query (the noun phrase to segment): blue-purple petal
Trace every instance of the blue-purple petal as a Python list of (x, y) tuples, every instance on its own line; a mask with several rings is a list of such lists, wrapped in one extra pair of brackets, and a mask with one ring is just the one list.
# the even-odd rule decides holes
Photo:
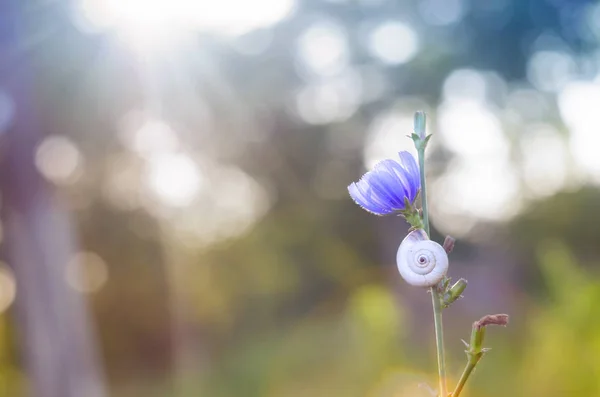
[(399, 152), (399, 160), (386, 159), (376, 164), (373, 170), (366, 173), (359, 181), (348, 186), (349, 194), (356, 203), (364, 209), (376, 215), (385, 215), (395, 213), (405, 209), (405, 200), (413, 203), (420, 189), (420, 181), (419, 168), (413, 156), (407, 152)]
[(404, 195), (401, 191), (399, 195), (396, 190), (396, 184), (393, 178), (386, 171), (375, 169), (364, 177), (365, 180), (373, 190), (380, 200), (388, 204), (392, 208), (396, 208), (403, 205), (403, 199)]
[(403, 199), (402, 203), (404, 203), (404, 197), (408, 198), (412, 203), (414, 194), (410, 177), (401, 166), (397, 162), (392, 160), (388, 160), (387, 167), (391, 176), (395, 181), (396, 189)]
[(390, 210), (390, 206), (388, 200), (379, 193), (373, 186), (369, 179), (370, 179), (371, 175), (366, 173), (357, 184), (357, 187), (362, 196), (366, 198), (369, 202), (373, 204), (378, 208), (380, 212), (387, 212)]
[(419, 168), (413, 156), (409, 152), (403, 151), (399, 152), (400, 162), (403, 167), (407, 172), (408, 177), (409, 177), (412, 189), (414, 191), (414, 195), (411, 200), (413, 200), (420, 189), (420, 175)]
[(419, 168), (413, 156), (409, 152), (405, 151), (402, 151), (398, 153), (400, 159), (400, 163), (405, 170), (407, 171), (408, 175), (412, 175), (419, 176)]
[(364, 209), (374, 214), (379, 215), (386, 215), (390, 213), (390, 211), (382, 207), (377, 203), (371, 199), (370, 194), (359, 187), (363, 181), (359, 181), (358, 183), (353, 183), (347, 187), (350, 195), (355, 202)]

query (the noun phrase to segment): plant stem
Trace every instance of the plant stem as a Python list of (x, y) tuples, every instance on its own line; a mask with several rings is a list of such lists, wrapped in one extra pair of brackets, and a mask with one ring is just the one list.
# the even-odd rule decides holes
[(470, 340), (466, 353), (468, 358), (467, 364), (454, 391), (451, 395), (451, 397), (458, 397), (472, 372), (485, 353), (488, 349), (482, 347), (487, 325), (495, 325), (506, 326), (508, 323), (508, 315), (504, 314), (495, 314), (493, 315), (487, 315), (475, 322), (473, 324)]
[(431, 288), (432, 301), (434, 314), (434, 320), (438, 365), (439, 383), (440, 397), (446, 397), (447, 395), (446, 377), (445, 358), (445, 354), (443, 336), (442, 314), (442, 310), (440, 302), (440, 298), (436, 285)]
[[(434, 317), (434, 321), (439, 379), (439, 397), (447, 397), (445, 358), (443, 335), (442, 313), (441, 300), (437, 286), (432, 286), (430, 290), (431, 292)], [(423, 219), (424, 229), (428, 236), (430, 235), (429, 219), (427, 201), (424, 157), (424, 152), (425, 148), (423, 144), (423, 147), (417, 147), (420, 172), (421, 190), (421, 201), (423, 213)]]
[(477, 364), (478, 360), (478, 359), (475, 361), (469, 360), (464, 370), (454, 391), (452, 394), (452, 397), (458, 397), (460, 394), (470, 375), (474, 369)]
[(424, 229), (429, 237), (430, 232), (427, 199), (426, 181), (425, 176), (425, 170), (424, 153), (425, 147), (418, 149), (418, 157), (420, 173), (421, 191), (421, 202), (423, 213), (423, 217)]

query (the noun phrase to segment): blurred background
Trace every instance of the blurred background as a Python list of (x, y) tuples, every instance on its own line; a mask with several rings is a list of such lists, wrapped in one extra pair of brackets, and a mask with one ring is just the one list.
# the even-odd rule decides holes
[(486, 345), (492, 347), (467, 386), (466, 396), (600, 396), (600, 274), (600, 3), (589, 0), (214, 0), (3, 0), (0, 11), (0, 396), (82, 397), (193, 396), (222, 397), (396, 397), (429, 395), (422, 382), (435, 387), (436, 369), (430, 296), (423, 290), (408, 287), (396, 272), (395, 253), (408, 228), (401, 218), (370, 216), (351, 201), (345, 188), (380, 160), (414, 148), (410, 139), (414, 111), (426, 110), (432, 137), (427, 159), (433, 238), (441, 242), (447, 233), (458, 239), (451, 257), (450, 276), (470, 280), (464, 298), (444, 312), (450, 383), (454, 385), (465, 363), (461, 339), (468, 339), (472, 322), (489, 313), (510, 313), (510, 327), (488, 330)]

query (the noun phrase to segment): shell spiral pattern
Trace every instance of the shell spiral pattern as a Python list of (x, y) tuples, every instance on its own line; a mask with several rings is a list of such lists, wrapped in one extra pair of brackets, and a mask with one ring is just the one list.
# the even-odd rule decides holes
[(397, 263), (398, 269), (402, 277), (410, 284), (415, 286), (428, 287), (435, 285), (443, 278), (447, 271), (449, 263), (447, 253), (441, 245), (429, 239), (426, 233), (421, 229), (417, 229), (408, 234), (401, 243), (397, 253)]

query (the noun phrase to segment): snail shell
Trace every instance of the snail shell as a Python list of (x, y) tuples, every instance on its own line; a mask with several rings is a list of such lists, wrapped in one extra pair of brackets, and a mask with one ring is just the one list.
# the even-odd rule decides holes
[(426, 233), (420, 228), (409, 233), (401, 243), (397, 253), (397, 263), (398, 269), (402, 277), (410, 284), (415, 286), (428, 287), (435, 285), (443, 278), (447, 271), (449, 263), (447, 253), (441, 245), (429, 239)]

